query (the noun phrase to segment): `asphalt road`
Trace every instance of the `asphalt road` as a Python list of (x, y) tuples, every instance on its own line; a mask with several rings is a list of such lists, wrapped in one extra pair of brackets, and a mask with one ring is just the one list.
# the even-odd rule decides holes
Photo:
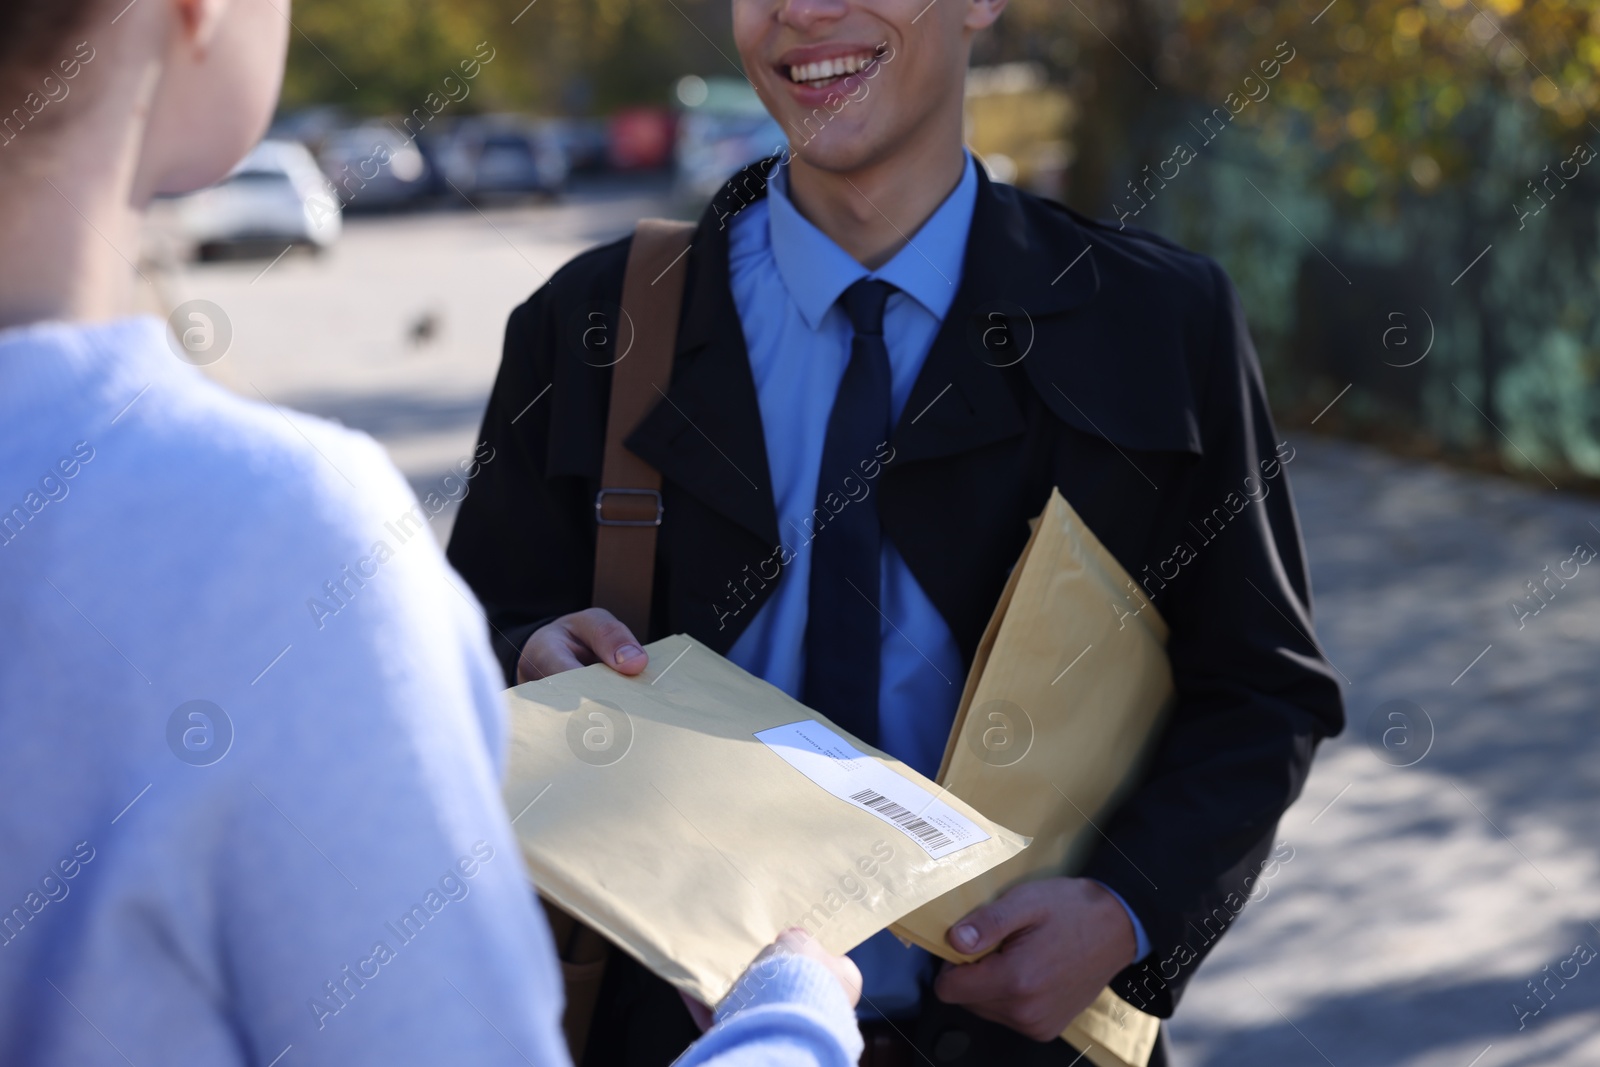
[[(1600, 836), (1594, 823), (1600, 790), (1600, 567), (1567, 563), (1579, 543), (1600, 547), (1600, 503), (1411, 462), (1325, 439), (1298, 437), (1290, 470), (1312, 565), (1320, 639), (1346, 682), (1351, 728), (1323, 748), (1302, 798), (1281, 824), (1286, 859), (1195, 978), (1171, 1031), (1184, 1067), (1511, 1067), (1593, 1067), (1600, 1052)], [(508, 312), (569, 257), (664, 208), (659, 185), (593, 187), (552, 206), (350, 220), (344, 240), (327, 256), (182, 267), (161, 279), (166, 306), (200, 297), (225, 309), (235, 340), (211, 373), (236, 391), (338, 419), (376, 435), (421, 494), (436, 486), (472, 448)], [(1535, 615), (1510, 609), (1546, 568), (1571, 576)], [(434, 522), (443, 540), (452, 515)]]
[[(1333, 1064), (1339, 1067), (1580, 1067), (1600, 1063), (1600, 863), (1595, 817), (1600, 790), (1600, 568), (1567, 562), (1580, 542), (1600, 549), (1600, 503), (1411, 462), (1334, 441), (1297, 438), (1298, 456), (1290, 467), (1313, 574), (1319, 637), (1347, 684), (1350, 727), (1321, 750), (1306, 790), (1280, 826), (1293, 855), (1202, 967), (1172, 1029), (1184, 1067), (1270, 1067)], [(1574, 576), (1564, 587), (1551, 580), (1548, 607), (1520, 618), (1509, 606), (1545, 568)]]
[[(568, 259), (585, 249), (626, 234), (639, 217), (669, 211), (665, 181), (648, 179), (603, 181), (581, 188), (554, 204), (478, 210), (462, 204), (449, 211), (385, 216), (347, 215), (344, 236), (332, 249), (318, 256), (296, 249), (274, 262), (269, 258), (209, 264), (182, 264), (159, 274), (157, 302), (169, 309), (189, 300), (208, 300), (221, 309), (232, 329), (232, 343), (225, 356), (207, 368), (214, 378), (241, 394), (320, 415), (369, 432), (384, 444), (420, 496), (438, 488), (461, 460), (471, 456), (482, 411), (497, 369), (506, 317)], [(444, 541), (454, 517), (453, 506), (434, 518), (435, 533)]]

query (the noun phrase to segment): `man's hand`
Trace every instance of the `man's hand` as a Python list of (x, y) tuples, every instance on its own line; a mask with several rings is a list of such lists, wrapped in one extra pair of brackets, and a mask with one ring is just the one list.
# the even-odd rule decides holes
[[(841, 986), (851, 1007), (858, 1003), (862, 987), (862, 977), (855, 963), (846, 956), (833, 956), (801, 927), (791, 927), (780, 934), (773, 945), (766, 947), (735, 984), (730, 996), (737, 996), (747, 985), (758, 984), (772, 975), (761, 966), (775, 956), (794, 955), (808, 957), (820, 963), (830, 971)], [(680, 990), (680, 997), (702, 1032), (709, 1028), (713, 1020), (712, 1010)]]
[(531, 635), (521, 653), (517, 667), (518, 684), (599, 662), (604, 663), (625, 675), (637, 675), (648, 665), (648, 656), (629, 629), (603, 608), (592, 608), (564, 616), (540, 628)]
[(1089, 1005), (1115, 975), (1134, 960), (1137, 941), (1125, 908), (1102, 885), (1086, 879), (1052, 878), (1018, 885), (994, 902), (971, 912), (946, 933), (950, 945), (966, 955), (995, 950), (975, 963), (945, 966), (935, 981), (935, 994), (943, 1001), (964, 1006), (978, 1016), (1010, 1027), (1039, 1042), (1057, 1038), (1077, 1015)]

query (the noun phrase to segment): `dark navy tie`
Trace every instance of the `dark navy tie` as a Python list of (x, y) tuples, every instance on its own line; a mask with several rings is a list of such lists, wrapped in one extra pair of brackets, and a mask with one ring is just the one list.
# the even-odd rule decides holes
[(850, 359), (831, 409), (821, 462), (814, 517), (803, 701), (864, 741), (876, 745), (878, 738), (878, 695), (880, 668), (880, 554), (883, 541), (874, 479), (891, 429), (891, 373), (883, 329), (884, 308), (893, 287), (885, 282), (866, 278), (850, 286), (839, 300), (854, 329)]

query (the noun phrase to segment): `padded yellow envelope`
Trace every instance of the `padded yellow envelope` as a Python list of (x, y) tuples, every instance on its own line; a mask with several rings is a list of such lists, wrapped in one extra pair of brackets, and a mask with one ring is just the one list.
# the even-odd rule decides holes
[[(901, 919), (894, 932), (950, 961), (967, 961), (945, 942), (945, 931), (966, 913), (1023, 880), (1076, 873), (1099, 842), (1099, 830), (1138, 780), (1176, 694), (1166, 653), (1167, 626), (1120, 565), (1057, 491), (1042, 514), (981, 640), (946, 749), (939, 781), (949, 792), (1033, 840), (1030, 848)], [(1099, 1067), (1144, 1067), (1156, 1040), (1158, 1022), (1106, 990), (1062, 1035)]]
[(650, 666), (633, 679), (598, 665), (518, 686), (507, 693), (512, 737), (504, 797), (527, 865), (540, 892), (670, 982), (709, 1005), (718, 1002), (757, 954), (788, 926), (802, 925), (831, 952), (844, 953), (905, 914), (1022, 852), (1028, 843), (904, 765), (848, 735), (782, 692), (680, 634), (649, 645)]

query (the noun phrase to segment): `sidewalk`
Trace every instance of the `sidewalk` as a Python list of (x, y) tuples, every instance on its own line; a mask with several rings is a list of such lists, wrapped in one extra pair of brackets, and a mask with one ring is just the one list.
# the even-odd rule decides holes
[[(1311, 562), (1319, 635), (1332, 662), (1347, 678), (1347, 732), (1322, 748), (1306, 790), (1279, 830), (1294, 854), (1200, 970), (1170, 1029), (1180, 1067), (1279, 1067), (1328, 1063), (1341, 1067), (1590, 1067), (1600, 1063), (1600, 959), (1589, 958), (1600, 949), (1600, 707), (1600, 565), (1565, 564), (1580, 541), (1600, 548), (1600, 503), (1389, 457), (1369, 449), (1323, 439), (1296, 437), (1299, 454), (1290, 469)], [(1520, 620), (1509, 606), (1546, 567), (1575, 578), (1549, 582), (1548, 606)], [(1544, 1005), (1526, 984), (1547, 980)]]

